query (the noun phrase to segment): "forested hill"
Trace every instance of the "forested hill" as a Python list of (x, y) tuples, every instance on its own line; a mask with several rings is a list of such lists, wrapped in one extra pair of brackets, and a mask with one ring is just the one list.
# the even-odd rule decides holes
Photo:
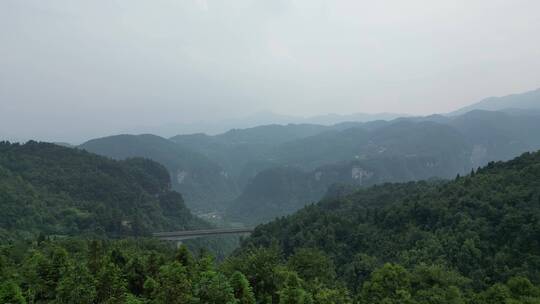
[[(385, 275), (392, 275), (392, 271), (402, 272), (404, 278), (420, 266), (433, 265), (438, 269), (445, 269), (455, 274), (447, 278), (434, 278), (430, 286), (447, 284), (454, 285), (456, 291), (480, 290), (497, 283), (505, 282), (512, 276), (524, 276), (538, 285), (540, 278), (540, 152), (525, 154), (511, 161), (492, 163), (477, 171), (449, 182), (415, 182), (400, 184), (388, 184), (367, 188), (341, 198), (328, 199), (306, 207), (295, 214), (258, 227), (242, 248), (278, 244), (285, 256), (290, 256), (302, 248), (312, 248), (320, 250), (330, 257), (337, 270), (338, 277), (352, 289), (360, 292), (372, 271), (386, 263), (393, 263)], [(392, 288), (403, 288), (403, 292), (413, 296), (418, 289), (405, 279)], [(428, 303), (450, 303), (445, 301)]]
[(0, 143), (0, 238), (31, 237), (39, 233), (47, 234), (70, 235), (85, 233), (94, 233), (112, 235), (141, 235), (157, 230), (202, 227), (206, 224), (192, 215), (185, 206), (181, 195), (170, 190), (170, 179), (167, 170), (157, 163), (147, 159), (135, 158), (122, 161), (116, 161), (79, 150), (46, 143), (40, 143), (31, 141), (25, 144)]
[(116, 159), (124, 159), (132, 157), (142, 157), (151, 159), (164, 165), (170, 173), (173, 189), (183, 194), (189, 209), (196, 211), (205, 211), (218, 209), (223, 202), (235, 198), (238, 192), (235, 181), (229, 177), (229, 173), (216, 163), (200, 153), (193, 151), (166, 139), (158, 136), (146, 134), (147, 135), (122, 135), (112, 136), (90, 140), (79, 147), (90, 152)]

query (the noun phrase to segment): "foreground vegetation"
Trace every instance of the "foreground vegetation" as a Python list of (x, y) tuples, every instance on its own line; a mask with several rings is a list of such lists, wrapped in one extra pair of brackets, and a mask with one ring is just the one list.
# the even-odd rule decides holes
[[(464, 301), (476, 297), (471, 295), (486, 292), (509, 294), (503, 284), (513, 284), (517, 281), (538, 284), (540, 279), (540, 153), (528, 153), (508, 162), (493, 163), (465, 177), (458, 177), (452, 182), (424, 182), (401, 184), (390, 184), (369, 188), (344, 197), (329, 199), (308, 207), (293, 215), (259, 227), (244, 246), (249, 247), (267, 247), (278, 246), (285, 257), (294, 256), (300, 248), (313, 248), (320, 251), (334, 263), (338, 280), (344, 283), (353, 293), (364, 294), (372, 288), (369, 281), (383, 274), (382, 283), (395, 280), (392, 286), (393, 293), (385, 295), (374, 302), (393, 299), (400, 303), (409, 298), (420, 300), (424, 297), (424, 288), (429, 287), (432, 293), (439, 289), (444, 300), (429, 303), (450, 303), (450, 297), (456, 301)], [(428, 275), (427, 284), (415, 282), (414, 274), (419, 272)], [(519, 300), (526, 303), (534, 300)], [(500, 303), (494, 299), (490, 303)]]
[[(144, 238), (145, 232), (133, 228), (182, 227), (205, 223), (193, 217), (183, 205), (179, 193), (169, 191), (167, 171), (152, 161), (138, 159), (118, 162), (84, 152), (51, 145), (31, 142), (25, 145), (0, 144), (0, 220), (3, 236), (0, 240), (0, 303), (265, 303), (334, 304), (349, 303), (367, 304), (384, 303), (432, 304), (443, 303), (540, 303), (540, 153), (528, 153), (508, 162), (493, 163), (468, 175), (449, 182), (440, 181), (382, 185), (356, 191), (335, 189), (330, 198), (305, 208), (295, 214), (258, 227), (234, 254), (216, 262), (208, 252), (183, 246), (177, 249), (174, 245)], [(140, 224), (123, 225), (123, 221), (140, 217)], [(131, 235), (136, 237), (122, 240), (114, 239)], [(179, 209), (180, 214), (168, 212)]]
[(218, 264), (205, 251), (192, 255), (184, 245), (178, 249), (155, 241), (138, 239), (118, 241), (88, 240), (78, 238), (57, 240), (41, 239), (32, 243), (18, 242), (0, 247), (0, 303), (206, 303), (210, 304), (291, 303), (334, 304), (355, 303), (486, 303), (540, 303), (540, 289), (524, 276), (512, 276), (507, 280), (476, 291), (473, 281), (464, 277), (457, 272), (440, 265), (419, 264), (409, 269), (396, 264), (384, 264), (377, 266), (366, 257), (356, 265), (357, 274), (365, 274), (361, 284), (354, 290), (348, 289), (341, 280), (336, 280), (336, 272), (333, 261), (319, 249), (299, 249), (286, 260), (277, 247), (268, 248), (248, 249)]

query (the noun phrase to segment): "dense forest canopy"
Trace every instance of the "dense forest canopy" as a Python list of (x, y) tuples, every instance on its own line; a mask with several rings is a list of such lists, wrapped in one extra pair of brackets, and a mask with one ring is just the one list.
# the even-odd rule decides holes
[(53, 235), (77, 235), (83, 233), (92, 233), (102, 235), (145, 235), (154, 231), (203, 227), (209, 227), (206, 223), (193, 216), (185, 206), (181, 195), (171, 190), (170, 176), (162, 165), (148, 159), (134, 158), (122, 161), (112, 160), (83, 151), (47, 143), (30, 142), (23, 144), (0, 143), (0, 233), (0, 238), (7, 239), (19, 236), (32, 237), (40, 234)]
[(372, 270), (389, 263), (402, 266), (404, 271), (412, 271), (420, 265), (431, 265), (451, 271), (466, 281), (469, 289), (477, 291), (508, 280), (515, 276), (525, 277), (538, 285), (540, 278), (540, 152), (525, 154), (509, 162), (491, 163), (487, 166), (450, 182), (416, 182), (401, 184), (386, 184), (364, 189), (343, 197), (331, 198), (305, 208), (295, 214), (258, 227), (244, 247), (272, 246), (277, 244), (285, 256), (293, 256), (299, 248), (314, 248), (321, 251), (333, 261), (337, 275), (351, 290), (362, 289)]
[[(295, 214), (258, 227), (255, 231), (232, 256), (218, 262), (206, 251), (191, 252), (185, 247), (142, 238), (121, 240), (97, 239), (88, 235), (59, 238), (55, 235), (42, 234), (36, 239), (4, 239), (0, 245), (0, 302), (5, 303), (259, 303), (369, 304), (382, 303), (408, 303), (412, 304), (451, 303), (487, 304), (496, 303), (540, 303), (540, 152), (525, 154), (509, 162), (491, 163), (485, 167), (451, 181), (429, 181), (379, 185), (351, 192), (351, 187), (335, 188), (326, 200), (306, 207)], [(126, 170), (141, 178), (140, 165), (154, 177), (165, 176), (163, 168), (145, 160), (130, 160), (138, 164), (131, 171), (123, 167), (126, 163), (109, 160), (79, 151), (46, 144), (31, 142), (25, 145), (2, 144), (3, 160), (15, 158), (9, 151), (18, 151), (18, 157), (27, 162), (2, 162), (3, 172), (18, 172), (17, 177), (2, 180), (22, 180), (38, 190), (55, 192), (69, 183), (78, 189), (73, 177), (68, 180), (55, 178), (57, 169), (89, 182), (67, 164), (77, 165), (76, 157), (92, 158), (84, 173), (107, 171)], [(136, 184), (152, 193), (167, 190), (166, 184), (147, 182)], [(28, 163), (37, 168), (48, 168), (47, 174), (27, 168)], [(29, 226), (29, 233), (39, 230), (46, 228)], [(77, 198), (86, 197), (83, 192), (72, 195)], [(22, 192), (7, 192), (14, 198)], [(4, 212), (1, 220), (10, 220)]]

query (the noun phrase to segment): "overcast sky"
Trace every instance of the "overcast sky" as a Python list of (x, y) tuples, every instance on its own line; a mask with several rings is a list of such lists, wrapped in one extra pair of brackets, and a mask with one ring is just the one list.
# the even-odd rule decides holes
[(448, 112), (486, 97), (522, 92), (540, 87), (540, 1), (536, 0), (411, 0), (405, 1), (317, 0), (0, 0), (0, 137), (75, 141), (81, 138), (105, 135), (138, 126), (228, 119), (266, 110), (289, 115), (307, 116), (327, 113), (386, 112), (421, 114)]

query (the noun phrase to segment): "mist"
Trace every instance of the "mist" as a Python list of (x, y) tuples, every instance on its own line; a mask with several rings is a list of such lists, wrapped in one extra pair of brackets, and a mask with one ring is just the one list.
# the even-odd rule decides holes
[(281, 1), (244, 0), (230, 1), (196, 0), (174, 1), (105, 0), (85, 1), (59, 0), (5, 0), (0, 2), (0, 137), (13, 140), (33, 139), (78, 142), (94, 137), (135, 130), (145, 131), (145, 126), (178, 125), (239, 119), (265, 110), (298, 118), (325, 114), (376, 113), (386, 112), (419, 115), (449, 112), (486, 97), (510, 94), (540, 87), (540, 2), (531, 0), (503, 1), (335, 1), (313, 0)]

